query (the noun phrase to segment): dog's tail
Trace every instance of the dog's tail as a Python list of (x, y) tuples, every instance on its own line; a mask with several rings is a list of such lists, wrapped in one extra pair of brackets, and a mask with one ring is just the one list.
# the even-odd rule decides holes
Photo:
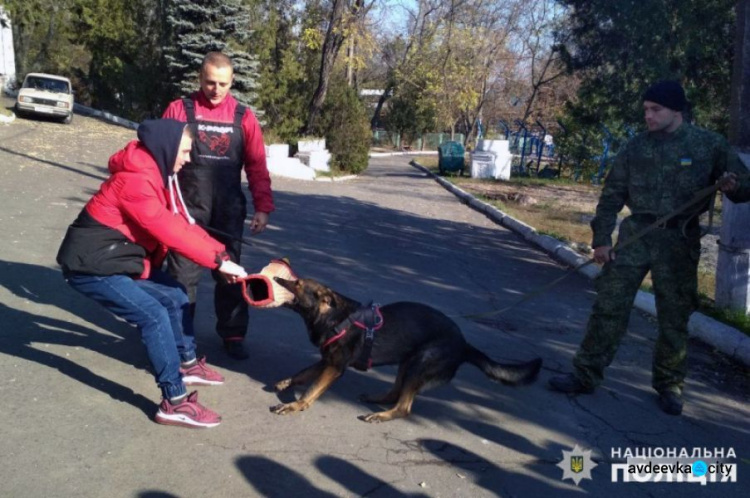
[(542, 359), (538, 358), (524, 363), (516, 364), (501, 364), (496, 362), (470, 344), (466, 344), (465, 351), (465, 360), (478, 368), (489, 377), (494, 380), (507, 385), (521, 385), (529, 383), (535, 380), (542, 366)]

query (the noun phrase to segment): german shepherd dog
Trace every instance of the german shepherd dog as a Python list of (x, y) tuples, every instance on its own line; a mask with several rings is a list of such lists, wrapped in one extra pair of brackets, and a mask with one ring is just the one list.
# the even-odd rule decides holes
[[(392, 409), (358, 417), (367, 422), (383, 422), (410, 415), (413, 399), (420, 390), (450, 382), (461, 363), (468, 362), (477, 367), (491, 379), (507, 385), (519, 385), (534, 381), (543, 362), (538, 358), (525, 363), (510, 365), (497, 363), (466, 342), (457, 324), (443, 313), (427, 305), (410, 302), (397, 302), (381, 307), (382, 325), (375, 333), (369, 357), (371, 366), (399, 364), (397, 377), (391, 390), (380, 396), (361, 396), (361, 400), (369, 403), (395, 405)], [(294, 299), (285, 305), (301, 315), (307, 327), (310, 341), (321, 350), (322, 360), (273, 386), (278, 393), (292, 386), (311, 384), (299, 400), (274, 406), (269, 409), (276, 414), (288, 414), (308, 409), (349, 366), (357, 362), (364, 347), (365, 330), (351, 326), (342, 337), (339, 325), (361, 307), (360, 303), (344, 296), (311, 279), (287, 280), (275, 276), (275, 281), (294, 295)]]

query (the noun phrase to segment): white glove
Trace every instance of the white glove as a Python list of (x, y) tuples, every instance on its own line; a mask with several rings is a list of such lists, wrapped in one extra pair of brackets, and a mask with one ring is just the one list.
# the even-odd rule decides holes
[(245, 269), (241, 266), (229, 260), (225, 260), (218, 269), (220, 272), (230, 276), (238, 277), (239, 278), (243, 278), (247, 276)]

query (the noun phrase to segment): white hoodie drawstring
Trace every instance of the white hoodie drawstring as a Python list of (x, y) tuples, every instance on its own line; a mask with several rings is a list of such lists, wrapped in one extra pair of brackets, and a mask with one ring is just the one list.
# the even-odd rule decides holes
[(175, 196), (175, 190), (177, 191), (177, 195), (182, 206), (187, 220), (191, 225), (195, 225), (195, 220), (190, 214), (186, 205), (184, 201), (176, 174), (174, 174), (168, 177), (168, 183), (173, 214), (179, 214), (179, 211), (177, 207)]

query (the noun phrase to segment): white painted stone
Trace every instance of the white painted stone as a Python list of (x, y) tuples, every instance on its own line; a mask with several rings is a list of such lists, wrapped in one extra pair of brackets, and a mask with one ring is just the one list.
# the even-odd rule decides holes
[(297, 158), (268, 158), (267, 163), (269, 172), (273, 175), (303, 180), (314, 180), (316, 175), (315, 171), (301, 163)]
[(471, 155), (471, 178), (493, 178), (499, 180), (507, 180), (510, 178), (512, 155), (509, 149), (509, 142), (506, 140), (480, 140), (477, 145), (477, 149)]
[(316, 150), (318, 151), (304, 152), (300, 152), (296, 155), (302, 163), (316, 171), (322, 171), (329, 172), (330, 168), (329, 163), (332, 155), (326, 150)]
[(316, 140), (300, 140), (298, 143), (298, 152), (308, 152), (321, 151), (326, 149), (325, 139), (320, 139)]
[(267, 158), (289, 158), (289, 144), (272, 144), (265, 146), (266, 154)]

